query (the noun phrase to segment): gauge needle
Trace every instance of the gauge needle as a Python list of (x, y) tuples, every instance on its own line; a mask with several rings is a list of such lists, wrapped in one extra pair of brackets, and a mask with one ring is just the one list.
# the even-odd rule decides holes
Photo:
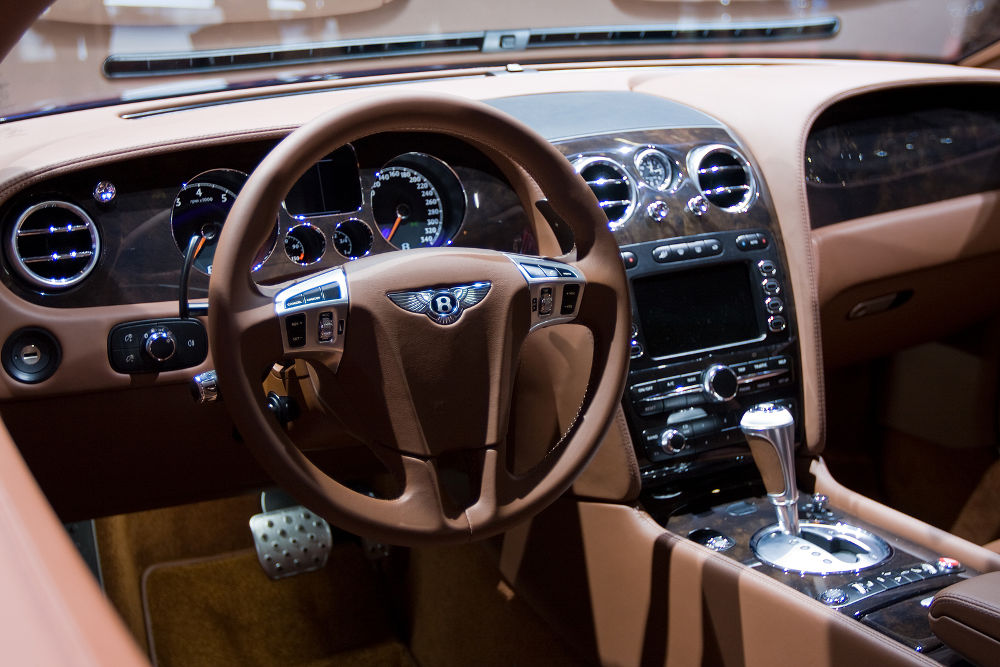
[(397, 217), (386, 239), (390, 241), (397, 230), (400, 223), (402, 219), (402, 215), (398, 214), (397, 213)]

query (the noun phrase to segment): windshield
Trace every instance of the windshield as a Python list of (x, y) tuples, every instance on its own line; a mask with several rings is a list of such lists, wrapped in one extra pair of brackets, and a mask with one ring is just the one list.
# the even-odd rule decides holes
[(467, 66), (687, 57), (774, 56), (834, 57), (956, 62), (997, 40), (1000, 29), (1000, 0), (579, 0), (541, 3), (536, 0), (92, 0), (57, 0), (24, 36), (0, 66), (0, 121), (81, 106), (174, 96), (178, 94), (391, 71), (435, 70)]

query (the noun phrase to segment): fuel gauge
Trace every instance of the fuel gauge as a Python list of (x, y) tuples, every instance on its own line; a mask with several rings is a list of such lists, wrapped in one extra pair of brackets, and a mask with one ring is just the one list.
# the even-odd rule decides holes
[(285, 252), (289, 259), (299, 265), (306, 266), (314, 263), (320, 260), (325, 252), (326, 242), (323, 233), (317, 228), (310, 224), (300, 224), (290, 229), (286, 234), (284, 241)]

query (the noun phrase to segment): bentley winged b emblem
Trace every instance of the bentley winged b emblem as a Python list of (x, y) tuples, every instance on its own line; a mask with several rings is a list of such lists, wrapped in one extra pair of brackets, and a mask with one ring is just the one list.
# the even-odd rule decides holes
[(485, 298), (491, 287), (491, 282), (477, 282), (472, 284), (450, 287), (413, 291), (406, 291), (387, 293), (388, 298), (401, 308), (410, 312), (427, 315), (434, 322), (444, 325), (452, 324), (458, 320), (465, 309), (476, 305)]

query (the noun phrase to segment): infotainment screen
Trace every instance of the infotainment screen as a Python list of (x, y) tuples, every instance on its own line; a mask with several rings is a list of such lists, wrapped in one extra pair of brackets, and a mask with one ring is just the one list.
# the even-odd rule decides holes
[(715, 265), (637, 279), (632, 284), (648, 355), (655, 357), (673, 356), (687, 352), (719, 347), (761, 338), (762, 334), (755, 310), (748, 269), (744, 263)]

